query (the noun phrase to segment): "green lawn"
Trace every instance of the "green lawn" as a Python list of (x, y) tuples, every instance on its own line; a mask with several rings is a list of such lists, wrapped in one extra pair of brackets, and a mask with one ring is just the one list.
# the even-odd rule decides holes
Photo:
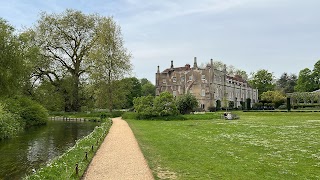
[(320, 179), (320, 113), (255, 113), (249, 112), (247, 113), (239, 112), (241, 120), (235, 120), (231, 121), (218, 119), (207, 120), (163, 121), (127, 120), (139, 142), (141, 148), (154, 174), (157, 179), (259, 179)]

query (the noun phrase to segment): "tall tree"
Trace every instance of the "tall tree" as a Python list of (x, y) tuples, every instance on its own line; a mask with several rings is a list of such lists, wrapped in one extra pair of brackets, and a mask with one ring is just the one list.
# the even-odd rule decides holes
[(79, 11), (67, 10), (59, 14), (52, 14), (42, 13), (39, 21), (35, 28), (34, 28), (36, 44), (41, 48), (42, 55), (44, 56), (42, 66), (38, 67), (37, 74), (43, 78), (47, 78), (53, 85), (63, 88), (60, 82), (64, 77), (70, 75), (71, 77), (72, 93), (72, 97), (69, 97), (70, 101), (70, 106), (65, 107), (65, 111), (78, 111), (80, 107), (80, 99), (79, 95), (80, 77), (88, 71), (88, 64), (87, 62), (89, 53), (97, 39), (96, 32), (97, 21), (98, 17), (95, 15), (85, 15)]
[(297, 76), (294, 74), (288, 75), (285, 71), (285, 74), (284, 72), (278, 80), (277, 79), (276, 85), (276, 89), (284, 93), (290, 93), (294, 92), (294, 86), (296, 85), (297, 81)]
[(149, 96), (147, 95), (155, 96), (156, 87), (147, 79), (145, 78), (143, 78), (140, 80), (141, 84), (141, 95), (144, 96)]
[(142, 96), (141, 95), (141, 84), (139, 80), (135, 77), (130, 77), (132, 78), (126, 78), (122, 80), (122, 82), (126, 89), (126, 102), (124, 108), (128, 108), (133, 107), (133, 102), (134, 98)]
[(140, 80), (141, 86), (145, 85), (146, 84), (151, 83), (147, 78), (143, 78), (141, 79)]
[(320, 87), (320, 60), (318, 61), (314, 64), (314, 68), (312, 74), (314, 81), (315, 85), (315, 89), (319, 89)]
[(155, 96), (156, 87), (151, 83), (146, 83), (148, 84), (144, 84), (141, 89), (143, 97), (144, 96), (149, 96), (147, 95)]
[(259, 98), (263, 92), (272, 91), (274, 90), (275, 86), (275, 85), (273, 82), (274, 77), (273, 74), (264, 69), (260, 70), (259, 70), (255, 73), (253, 73), (253, 76), (251, 80), (249, 80), (250, 85), (258, 89), (259, 93)]
[(96, 43), (94, 45), (90, 54), (92, 64), (90, 73), (91, 71), (92, 78), (95, 82), (99, 82), (104, 81), (107, 83), (107, 89), (108, 107), (111, 112), (114, 108), (114, 104), (113, 104), (115, 100), (113, 96), (117, 90), (117, 86), (112, 84), (114, 81), (122, 79), (126, 74), (130, 73), (131, 69), (131, 65), (130, 61), (131, 55), (124, 46), (124, 42), (122, 36), (120, 27), (114, 22), (112, 18), (101, 17), (98, 22)]
[[(107, 80), (109, 84), (114, 78), (114, 74), (119, 74), (118, 69), (123, 63), (128, 66), (129, 57), (124, 49), (120, 29), (115, 23), (111, 17), (103, 17), (96, 15), (86, 15), (79, 11), (71, 10), (67, 10), (59, 14), (52, 14), (42, 13), (41, 17), (36, 26), (32, 29), (35, 35), (35, 44), (40, 47), (40, 51), (43, 57), (41, 60), (41, 65), (37, 66), (36, 71), (37, 76), (49, 81), (64, 93), (65, 100), (71, 103), (65, 103), (65, 111), (79, 111), (81, 104), (81, 93), (80, 95), (81, 83), (86, 79), (102, 79)], [(66, 76), (71, 86), (71, 93), (64, 87), (63, 82)], [(100, 72), (104, 68), (104, 73), (95, 73), (95, 71)], [(106, 72), (106, 67), (110, 71)], [(97, 75), (102, 77), (94, 76)]]
[(11, 26), (4, 20), (0, 18), (0, 75), (0, 96), (9, 96), (19, 92), (21, 88), (21, 82), (23, 78), (23, 72), (24, 68), (23, 55), (20, 49), (20, 44), (17, 38), (14, 34), (14, 28)]
[(312, 72), (309, 68), (305, 68), (299, 72), (299, 74), (296, 86), (294, 87), (295, 91), (302, 92), (309, 92), (313, 91), (317, 89), (315, 80), (314, 76)]

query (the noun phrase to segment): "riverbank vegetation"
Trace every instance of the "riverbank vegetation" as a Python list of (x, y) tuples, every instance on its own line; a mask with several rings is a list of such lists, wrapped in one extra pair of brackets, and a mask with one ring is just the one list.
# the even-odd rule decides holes
[(29, 99), (25, 97), (6, 99), (2, 99), (0, 102), (0, 140), (13, 137), (13, 136), (27, 128), (34, 126), (43, 125), (47, 123), (48, 119), (48, 113), (46, 109), (38, 103)]
[(93, 157), (107, 134), (108, 133), (112, 123), (111, 119), (105, 119), (105, 122), (95, 128), (92, 133), (85, 137), (77, 141), (75, 145), (66, 152), (60, 156), (52, 160), (46, 165), (39, 169), (33, 174), (24, 178), (27, 180), (31, 180), (54, 179), (80, 179), (86, 170)]
[(233, 179), (236, 177), (238, 179), (319, 179), (319, 151), (320, 145), (318, 141), (320, 134), (318, 130), (320, 126), (320, 121), (317, 113), (278, 112), (274, 113), (237, 112), (241, 119), (230, 121), (221, 119), (217, 117), (210, 120), (166, 121), (127, 120), (135, 135), (153, 173), (156, 178), (163, 179)]

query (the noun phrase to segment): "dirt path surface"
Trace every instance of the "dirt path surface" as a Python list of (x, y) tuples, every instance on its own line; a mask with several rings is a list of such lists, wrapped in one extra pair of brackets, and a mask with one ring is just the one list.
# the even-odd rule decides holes
[(134, 136), (132, 131), (126, 121), (125, 121), (120, 118), (114, 118), (112, 127), (111, 127), (110, 131), (95, 155), (86, 172), (83, 179), (88, 180), (125, 180), (129, 179), (140, 180), (154, 180), (153, 176)]

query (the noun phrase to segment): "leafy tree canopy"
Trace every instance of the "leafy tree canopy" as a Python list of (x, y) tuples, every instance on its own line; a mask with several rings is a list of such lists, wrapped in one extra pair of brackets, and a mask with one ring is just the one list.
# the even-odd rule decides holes
[(300, 92), (309, 92), (313, 91), (317, 89), (316, 87), (316, 83), (315, 83), (312, 71), (308, 68), (305, 68), (299, 72), (299, 75), (296, 86), (294, 87), (295, 91)]
[(274, 90), (275, 86), (275, 85), (273, 82), (274, 78), (273, 74), (264, 69), (260, 70), (256, 71), (258, 72), (253, 73), (253, 76), (251, 80), (249, 80), (250, 85), (253, 87), (258, 89), (259, 93), (259, 98), (263, 92), (271, 91)]
[(11, 96), (17, 93), (21, 87), (21, 81), (23, 78), (24, 67), (23, 56), (22, 52), (20, 49), (20, 44), (17, 37), (14, 34), (14, 28), (11, 26), (4, 20), (0, 18), (0, 75), (0, 96)]

